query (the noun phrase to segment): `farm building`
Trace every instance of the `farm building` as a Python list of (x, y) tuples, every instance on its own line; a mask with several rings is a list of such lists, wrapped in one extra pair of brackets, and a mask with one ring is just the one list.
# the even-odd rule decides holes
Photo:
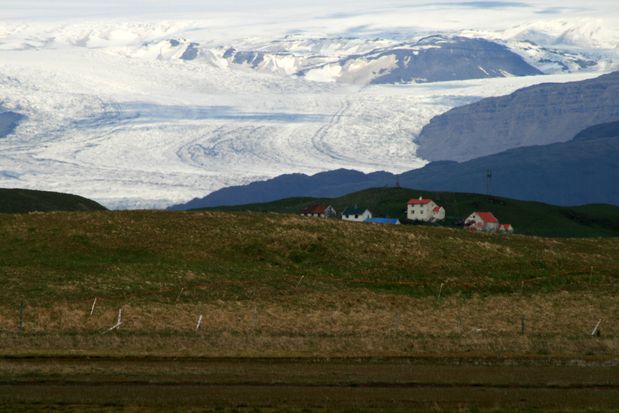
[(464, 225), (465, 229), (475, 231), (496, 232), (499, 228), (499, 222), (497, 218), (490, 212), (473, 212), (465, 221)]
[(336, 210), (330, 205), (326, 204), (315, 204), (307, 207), (302, 210), (301, 215), (309, 217), (326, 218), (334, 218), (337, 214)]
[(362, 222), (366, 221), (367, 219), (372, 218), (372, 213), (368, 209), (362, 208), (356, 206), (354, 207), (350, 207), (345, 209), (342, 213), (342, 219), (347, 221)]
[(399, 225), (401, 224), (398, 218), (369, 218), (364, 221), (367, 223), (382, 224), (391, 225)]
[(420, 197), (417, 199), (412, 199), (408, 202), (407, 213), (407, 219), (414, 221), (432, 222), (444, 220), (445, 216), (445, 209), (441, 206), (437, 205), (433, 200)]
[(500, 224), (499, 227), (498, 231), (501, 233), (505, 233), (510, 234), (514, 232), (514, 229), (512, 225), (510, 224)]

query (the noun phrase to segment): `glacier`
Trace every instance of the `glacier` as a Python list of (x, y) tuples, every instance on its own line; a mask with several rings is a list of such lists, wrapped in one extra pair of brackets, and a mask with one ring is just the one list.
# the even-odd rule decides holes
[[(559, 39), (563, 32), (536, 26), (521, 30), (477, 31), (445, 30), (444, 35), (484, 38), (501, 43), (547, 75), (491, 78), (422, 83), (379, 84), (333, 81), (333, 73), (298, 74), (309, 67), (331, 67), (351, 56), (366, 54), (418, 40), (429, 34), (423, 31), (380, 37), (307, 32), (238, 37), (213, 32), (207, 23), (189, 20), (120, 21), (116, 19), (85, 23), (27, 22), (10, 20), (0, 21), (0, 106), (24, 117), (13, 133), (0, 139), (0, 186), (69, 192), (89, 197), (111, 208), (161, 208), (207, 194), (226, 186), (243, 184), (293, 172), (310, 174), (342, 167), (367, 172), (382, 170), (397, 173), (423, 167), (427, 162), (416, 155), (415, 137), (432, 118), (452, 108), (487, 97), (508, 94), (520, 88), (545, 82), (563, 82), (591, 78), (616, 67), (617, 49), (613, 34), (586, 28), (585, 33)], [(587, 33), (599, 36), (587, 42), (582, 39)]]

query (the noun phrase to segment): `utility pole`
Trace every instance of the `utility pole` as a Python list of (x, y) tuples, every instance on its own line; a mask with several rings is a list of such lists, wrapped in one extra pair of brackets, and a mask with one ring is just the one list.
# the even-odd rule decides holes
[(492, 169), (487, 169), (486, 172), (486, 193), (489, 197), (491, 195), (492, 189), (492, 179), (493, 173)]

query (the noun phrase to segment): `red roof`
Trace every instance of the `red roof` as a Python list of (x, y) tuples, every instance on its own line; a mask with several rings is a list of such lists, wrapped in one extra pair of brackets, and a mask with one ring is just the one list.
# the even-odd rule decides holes
[(500, 228), (507, 229), (509, 229), (513, 226), (510, 224), (500, 224)]
[(490, 212), (476, 212), (476, 213), (481, 219), (487, 223), (498, 223), (498, 219)]
[(302, 212), (304, 214), (324, 214), (327, 209), (331, 205), (323, 204), (318, 204), (316, 205), (312, 205), (305, 208)]
[(433, 212), (438, 212), (436, 213), (440, 212), (441, 207), (439, 206), (437, 206), (433, 208)]
[(413, 199), (409, 200), (408, 205), (424, 205), (429, 203), (433, 201), (430, 199), (425, 199), (421, 198), (419, 199)]

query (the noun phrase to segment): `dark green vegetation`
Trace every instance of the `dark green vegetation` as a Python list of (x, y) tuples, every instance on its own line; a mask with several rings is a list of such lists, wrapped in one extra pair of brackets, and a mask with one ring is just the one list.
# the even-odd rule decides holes
[(592, 205), (576, 207), (562, 207), (535, 202), (521, 201), (498, 197), (475, 194), (421, 191), (403, 188), (378, 188), (358, 192), (337, 198), (291, 198), (268, 203), (214, 208), (219, 210), (236, 211), (271, 212), (298, 214), (306, 205), (319, 202), (332, 204), (339, 213), (349, 206), (357, 205), (368, 208), (377, 216), (385, 216), (399, 218), (401, 222), (406, 223), (406, 206), (409, 199), (421, 196), (430, 198), (446, 208), (446, 219), (442, 225), (461, 228), (465, 218), (475, 211), (489, 211), (494, 213), (501, 223), (509, 223), (513, 225), (517, 233), (522, 234), (553, 237), (590, 237), (619, 236), (619, 207), (607, 205)]
[(74, 195), (61, 193), (21, 189), (4, 189), (0, 188), (0, 213), (25, 213), (38, 211), (41, 212), (64, 211), (101, 211), (107, 209), (99, 204), (86, 198)]

